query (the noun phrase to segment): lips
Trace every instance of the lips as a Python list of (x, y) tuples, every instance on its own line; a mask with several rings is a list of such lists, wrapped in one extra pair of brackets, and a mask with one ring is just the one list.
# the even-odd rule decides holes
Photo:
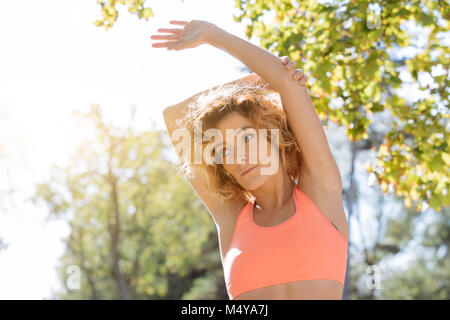
[(252, 167), (247, 169), (241, 173), (241, 176), (243, 176), (252, 170), (257, 167), (256, 165)]

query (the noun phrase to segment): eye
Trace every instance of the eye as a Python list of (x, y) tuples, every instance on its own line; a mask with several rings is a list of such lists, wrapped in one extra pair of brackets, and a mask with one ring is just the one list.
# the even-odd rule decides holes
[[(246, 142), (250, 140), (252, 138), (253, 138), (254, 135), (250, 133), (245, 135), (244, 136), (244, 141)], [(250, 139), (246, 140), (246, 137), (250, 137)]]
[[(220, 152), (218, 153), (222, 152), (223, 157), (227, 157), (225, 156), (228, 155), (228, 149), (224, 148), (219, 148), (221, 149), (217, 150), (217, 152)], [(217, 154), (216, 153), (216, 147), (214, 150), (213, 148), (213, 155)]]

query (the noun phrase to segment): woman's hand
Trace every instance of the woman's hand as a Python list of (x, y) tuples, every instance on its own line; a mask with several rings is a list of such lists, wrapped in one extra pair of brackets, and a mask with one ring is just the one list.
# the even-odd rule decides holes
[(295, 69), (296, 65), (296, 61), (294, 60), (290, 60), (288, 56), (284, 56), (280, 58), (283, 64), (284, 64), (286, 69), (289, 73), (289, 75), (292, 79), (297, 81), (301, 85), (305, 85), (308, 78), (306, 75), (304, 75), (303, 69)]
[[(308, 79), (308, 77), (304, 74), (302, 69), (294, 69), (296, 64), (295, 60), (290, 60), (288, 56), (284, 56), (279, 59), (289, 73), (289, 76), (294, 80), (298, 81), (298, 85), (305, 85)], [(259, 75), (253, 72), (253, 73), (233, 81), (226, 83), (228, 84), (252, 82), (261, 83), (267, 83)], [(279, 92), (269, 84), (268, 85), (268, 89), (277, 92)]]
[(194, 48), (209, 41), (211, 33), (215, 25), (209, 22), (200, 20), (191, 20), (190, 22), (184, 21), (171, 20), (169, 23), (183, 26), (182, 28), (174, 29), (159, 29), (156, 31), (161, 32), (170, 33), (170, 35), (152, 35), (150, 39), (169, 40), (168, 42), (156, 43), (152, 44), (152, 47), (157, 48), (167, 48), (167, 50), (180, 50), (190, 48)]
[[(294, 80), (298, 81), (299, 86), (300, 85), (305, 85), (308, 79), (308, 78), (304, 73), (302, 69), (295, 69), (296, 64), (296, 60), (290, 60), (288, 56), (284, 56), (280, 58), (281, 63), (286, 66), (285, 67), (286, 71), (287, 70), (290, 77)], [(251, 81), (259, 81), (266, 82), (258, 76), (256, 73), (253, 73), (243, 79), (247, 80), (246, 78)], [(269, 89), (276, 91), (278, 91), (269, 85)]]

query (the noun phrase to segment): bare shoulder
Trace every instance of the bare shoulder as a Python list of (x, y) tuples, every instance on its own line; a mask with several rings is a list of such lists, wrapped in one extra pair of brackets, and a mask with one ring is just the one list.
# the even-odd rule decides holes
[(237, 219), (239, 215), (246, 206), (248, 202), (242, 200), (234, 203), (235, 207), (233, 208), (216, 224), (219, 235), (219, 242), (220, 254), (223, 261), (231, 244), (234, 232), (236, 227)]
[(189, 176), (187, 179), (191, 186), (206, 208), (211, 216), (214, 222), (219, 229), (226, 229), (226, 226), (231, 223), (245, 202), (243, 199), (223, 199), (219, 193), (211, 189), (206, 181), (206, 178), (202, 175), (194, 171), (192, 176)]
[(248, 203), (248, 202), (242, 199), (239, 199), (229, 204), (229, 211), (226, 213), (224, 218), (222, 219), (223, 223), (223, 228), (231, 227), (233, 229), (236, 222), (236, 220), (238, 216), (242, 211)]

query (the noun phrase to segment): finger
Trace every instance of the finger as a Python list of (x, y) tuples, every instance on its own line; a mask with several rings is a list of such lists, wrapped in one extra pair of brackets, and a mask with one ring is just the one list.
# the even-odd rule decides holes
[(153, 35), (149, 38), (156, 40), (174, 40), (178, 39), (178, 35)]
[(305, 85), (308, 79), (307, 76), (304, 76), (303, 78), (299, 80), (299, 82), (301, 85)]
[(302, 69), (298, 69), (294, 72), (293, 77), (296, 80), (301, 80), (299, 79), (303, 78), (304, 74)]
[(290, 60), (285, 66), (287, 70), (289, 70), (296, 66), (296, 62), (292, 60)]
[(181, 32), (182, 30), (182, 29), (166, 28), (160, 28), (162, 29), (158, 29), (157, 32), (172, 33), (177, 34)]
[(188, 23), (187, 21), (172, 20), (168, 23), (172, 24), (181, 25), (187, 25)]
[(152, 43), (152, 47), (157, 48), (163, 48), (168, 47), (172, 42), (173, 44), (172, 40), (171, 42), (164, 42), (156, 43)]
[(288, 56), (284, 56), (280, 58), (282, 63), (285, 64), (289, 61), (289, 57)]

